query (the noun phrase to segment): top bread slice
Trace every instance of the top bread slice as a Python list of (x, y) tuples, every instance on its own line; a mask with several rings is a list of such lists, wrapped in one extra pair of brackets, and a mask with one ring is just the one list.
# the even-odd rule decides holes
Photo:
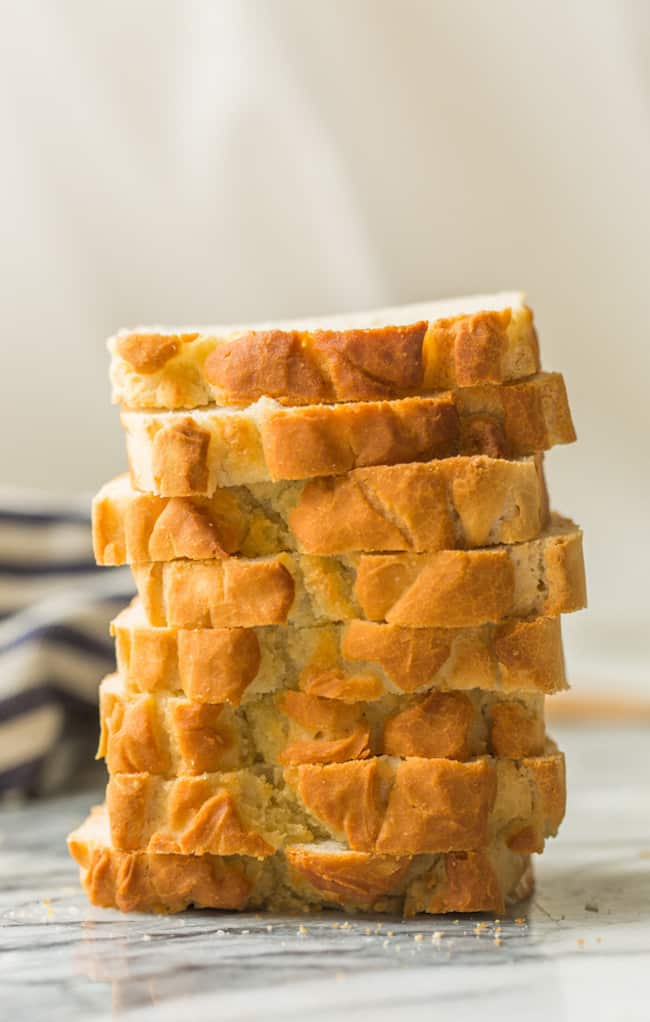
[(521, 382), (463, 388), (427, 397), (411, 397), (398, 400), (286, 408), (266, 397), (242, 410), (216, 407), (189, 412), (123, 411), (121, 418), (127, 437), (127, 449), (132, 481), (135, 488), (164, 496), (213, 495), (217, 487), (340, 475), (360, 467), (426, 461), (461, 455), (485, 455), (495, 458), (513, 458), (541, 452), (557, 444), (573, 442), (575, 436), (562, 375), (544, 372)]
[(539, 371), (539, 350), (531, 313), (521, 293), (502, 293), (439, 301), (317, 319), (249, 325), (174, 328), (144, 327), (122, 331), (108, 341), (114, 401), (132, 408), (190, 409), (212, 403), (223, 405), (247, 405), (266, 395), (289, 405), (389, 399), (438, 390), (521, 379)]

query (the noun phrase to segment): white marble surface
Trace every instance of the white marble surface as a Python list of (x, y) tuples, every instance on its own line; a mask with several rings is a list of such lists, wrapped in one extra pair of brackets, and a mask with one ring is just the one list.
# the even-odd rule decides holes
[(146, 1022), (222, 1020), (359, 1020), (490, 1019), (556, 1022), (576, 1019), (629, 1021), (650, 1019), (650, 992), (645, 984), (650, 965), (650, 734), (647, 729), (555, 731), (569, 758), (570, 808), (562, 833), (537, 864), (538, 889), (531, 903), (501, 922), (497, 941), (497, 923), (476, 918), (424, 917), (407, 923), (366, 918), (348, 919), (330, 914), (303, 919), (207, 912), (171, 917), (128, 916), (89, 907), (76, 886), (76, 870), (65, 852), (64, 833), (81, 819), (94, 792), (22, 808), (0, 809), (0, 1019), (58, 1022), (115, 1018)]

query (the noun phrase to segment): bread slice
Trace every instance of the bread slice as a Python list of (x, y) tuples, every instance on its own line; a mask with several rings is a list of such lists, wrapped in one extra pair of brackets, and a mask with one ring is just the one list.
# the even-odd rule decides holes
[(586, 601), (581, 531), (571, 522), (554, 514), (549, 527), (540, 538), (525, 543), (474, 550), (447, 550), (434, 553), (357, 554), (334, 557), (282, 554), (267, 559), (179, 560), (131, 565), (136, 585), (150, 624), (186, 628), (246, 627), (290, 623), (301, 626), (358, 618), (412, 627), (469, 627), (513, 617), (536, 615), (554, 616), (582, 608)]
[(327, 555), (359, 551), (411, 550), (416, 552), (520, 542), (537, 537), (548, 521), (548, 504), (541, 456), (515, 461), (476, 456), (423, 463), (357, 469), (347, 475), (302, 482), (254, 484), (249, 487), (218, 488), (211, 498), (193, 497), (164, 498), (132, 489), (127, 476), (119, 476), (103, 487), (93, 500), (93, 541), (97, 563), (107, 565), (176, 559), (211, 559), (239, 553), (247, 557), (264, 556), (286, 550), (300, 550), (309, 554)]
[(347, 625), (329, 625), (300, 629), (291, 627), (180, 629), (168, 626), (156, 627), (148, 623), (141, 604), (137, 600), (112, 622), (119, 671), (129, 693), (166, 692), (184, 695), (196, 702), (242, 704), (266, 692), (291, 687), (312, 694), (352, 702), (377, 699), (392, 694), (477, 688), (505, 692), (528, 691), (549, 694), (566, 689), (560, 618), (538, 617), (462, 629), (407, 628), (352, 619)]
[(164, 496), (212, 496), (218, 487), (339, 475), (361, 467), (433, 460), (458, 455), (482, 454), (497, 458), (527, 456), (576, 439), (562, 375), (544, 372), (519, 383), (458, 389), (430, 397), (409, 397), (401, 400), (286, 408), (266, 397), (242, 409), (215, 408), (197, 409), (190, 413), (169, 411), (122, 411), (121, 420), (126, 432), (130, 472), (135, 488)]
[(109, 676), (99, 685), (101, 734), (97, 758), (104, 757), (110, 774), (146, 772), (168, 776), (235, 770), (259, 762), (276, 766), (306, 763), (331, 763), (382, 755), (465, 760), (486, 753), (501, 757), (519, 758), (542, 753), (545, 744), (544, 695), (520, 693), (510, 696), (481, 690), (386, 696), (381, 700), (346, 702), (290, 689), (258, 698), (237, 710), (226, 704), (201, 703), (167, 693), (130, 693), (119, 675)]
[(305, 816), (288, 790), (270, 783), (262, 769), (252, 767), (236, 771), (206, 773), (194, 776), (187, 775), (168, 780), (151, 773), (116, 773), (110, 777), (106, 790), (106, 802), (113, 847), (127, 851), (142, 850), (159, 853), (190, 854), (244, 855), (262, 859), (273, 854), (275, 850), (288, 844), (310, 841), (314, 835)]
[(257, 768), (167, 779), (150, 773), (112, 774), (105, 791), (113, 846), (121, 850), (184, 854), (248, 855), (261, 859), (290, 844), (330, 837), (345, 843), (349, 849), (395, 855), (479, 850), (500, 839), (520, 855), (542, 850), (545, 837), (555, 834), (563, 817), (565, 797), (564, 758), (550, 745), (547, 755), (517, 760), (482, 757), (462, 762), (447, 759), (379, 757), (325, 765), (305, 764), (275, 770), (272, 785)]
[(535, 374), (539, 369), (539, 351), (531, 313), (522, 294), (504, 293), (461, 298), (319, 319), (250, 325), (189, 328), (144, 327), (123, 331), (109, 340), (113, 400), (134, 408), (191, 408), (208, 404), (245, 405), (265, 394), (290, 405), (398, 398), (420, 392), (490, 383), (497, 384)]
[(503, 912), (507, 902), (527, 897), (532, 891), (532, 873), (529, 857), (512, 851), (502, 844), (475, 852), (414, 856), (393, 856), (351, 851), (334, 842), (294, 845), (264, 860), (241, 856), (191, 855), (116, 850), (112, 845), (105, 807), (96, 807), (86, 821), (67, 838), (70, 853), (79, 865), (82, 885), (93, 905), (126, 911), (177, 912), (189, 907), (238, 910), (262, 908), (280, 912), (339, 907), (349, 912), (364, 911), (399, 913), (410, 916), (420, 912)]

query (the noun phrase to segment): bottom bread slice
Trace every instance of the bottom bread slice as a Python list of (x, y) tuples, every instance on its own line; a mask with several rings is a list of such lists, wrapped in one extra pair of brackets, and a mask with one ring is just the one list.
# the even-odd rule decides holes
[(351, 850), (396, 855), (479, 850), (499, 840), (518, 853), (542, 851), (545, 837), (555, 834), (563, 817), (565, 805), (564, 758), (549, 741), (545, 756), (511, 760), (483, 756), (463, 762), (445, 759), (378, 757), (331, 764), (309, 764), (266, 770), (255, 768), (166, 779), (149, 773), (122, 773), (111, 776), (107, 788), (107, 805), (113, 846), (121, 850), (187, 854), (248, 855), (262, 859), (291, 844), (328, 839), (344, 842)]
[(500, 843), (480, 851), (416, 856), (390, 856), (349, 850), (333, 842), (290, 846), (263, 861), (243, 856), (164, 854), (141, 851), (124, 852), (112, 848), (106, 808), (97, 807), (83, 824), (67, 838), (70, 853), (80, 866), (81, 882), (92, 904), (126, 911), (177, 912), (189, 907), (238, 910), (249, 908), (284, 911), (341, 907), (347, 911), (402, 912), (407, 916), (422, 913), (471, 912), (503, 912), (507, 902), (519, 900), (532, 892), (533, 882), (529, 856), (512, 851)]

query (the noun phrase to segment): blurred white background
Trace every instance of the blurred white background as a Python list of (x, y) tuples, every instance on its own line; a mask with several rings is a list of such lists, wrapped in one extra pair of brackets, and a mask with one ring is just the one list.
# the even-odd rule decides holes
[(580, 445), (553, 451), (547, 460), (554, 504), (584, 525), (592, 611), (566, 621), (573, 680), (604, 685), (644, 686), (650, 671), (648, 603), (650, 475), (650, 336), (650, 4), (645, 0), (200, 0), (8, 0), (0, 4), (0, 220), (2, 224), (0, 407), (3, 421), (0, 470), (3, 483), (69, 492), (91, 491), (124, 466), (123, 439), (109, 397), (104, 337), (120, 326), (148, 322), (206, 322), (318, 313), (496, 289), (523, 288), (535, 309), (546, 367), (566, 373)]

